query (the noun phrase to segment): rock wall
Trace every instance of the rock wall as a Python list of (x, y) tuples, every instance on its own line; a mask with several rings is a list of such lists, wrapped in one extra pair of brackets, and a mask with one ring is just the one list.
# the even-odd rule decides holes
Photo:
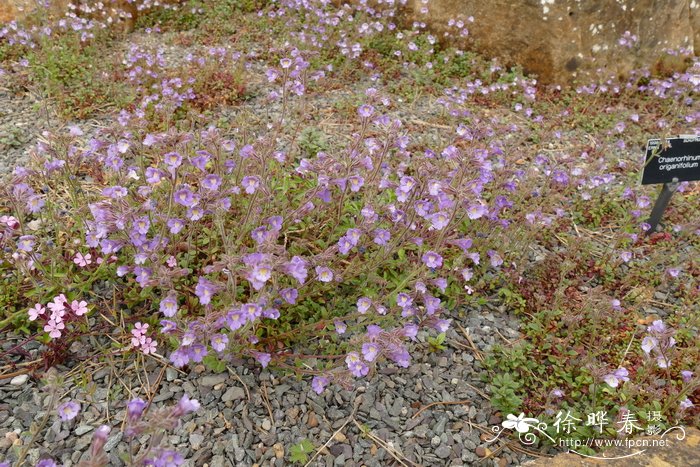
[(447, 23), (451, 19), (474, 17), (474, 21), (468, 24), (470, 44), (487, 56), (501, 57), (508, 64), (521, 64), (527, 72), (537, 74), (541, 82), (566, 84), (593, 74), (598, 67), (624, 76), (631, 69), (645, 66), (676, 69), (683, 66), (683, 58), (670, 58), (662, 50), (684, 48), (697, 55), (700, 51), (700, 0), (429, 0), (427, 14), (420, 11), (426, 5), (423, 0), (407, 0), (406, 11), (407, 19), (425, 21), (429, 27), (439, 32), (445, 32)]
[[(700, 54), (700, 0), (405, 0), (406, 4), (399, 11), (406, 21), (425, 21), (430, 29), (440, 34), (449, 31), (448, 20), (473, 17), (475, 21), (466, 23), (470, 33), (466, 44), (487, 56), (500, 57), (506, 65), (521, 64), (527, 73), (537, 74), (540, 82), (569, 84), (577, 80), (584, 81), (599, 68), (605, 68), (608, 72), (624, 76), (633, 68), (647, 67), (665, 70), (675, 70), (684, 68), (683, 57), (670, 57), (662, 50), (685, 48), (696, 55)], [(0, 23), (21, 17), (37, 0), (0, 0)], [(52, 0), (52, 7), (64, 8), (69, 0)], [(108, 4), (132, 6), (124, 0), (107, 0)], [(403, 0), (372, 0), (376, 2), (390, 3)], [(463, 41), (454, 34), (450, 40)], [(427, 13), (422, 11), (427, 5)]]
[(24, 15), (25, 10), (29, 8), (29, 0), (0, 0), (0, 24), (6, 23), (21, 17)]

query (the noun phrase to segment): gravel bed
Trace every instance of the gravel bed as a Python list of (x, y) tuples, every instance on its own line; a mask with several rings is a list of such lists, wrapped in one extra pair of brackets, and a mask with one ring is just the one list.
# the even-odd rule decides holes
[[(319, 466), (373, 466), (400, 465), (387, 449), (394, 449), (404, 461), (419, 465), (520, 465), (526, 458), (505, 448), (486, 462), (481, 458), (488, 453), (482, 432), (472, 425), (487, 429), (501, 421), (485, 398), (487, 375), (471, 350), (464, 348), (465, 338), (455, 325), (447, 334), (448, 347), (445, 351), (429, 352), (421, 334), (414, 353), (414, 363), (407, 370), (388, 363), (380, 364), (378, 373), (366, 380), (356, 382), (353, 391), (330, 389), (320, 396), (312, 390), (308, 381), (299, 381), (245, 362), (230, 367), (232, 372), (213, 374), (198, 365), (184, 374), (170, 367), (166, 368), (154, 397), (152, 408), (174, 404), (185, 393), (202, 403), (200, 410), (184, 419), (181, 427), (168, 439), (185, 457), (187, 466), (289, 465), (289, 448), (304, 439), (311, 441), (317, 449), (325, 445), (311, 464)], [(134, 371), (121, 371), (122, 382), (109, 384), (111, 369), (103, 368), (91, 374), (93, 393), (76, 388), (69, 390), (67, 396), (82, 401), (82, 413), (71, 422), (61, 422), (55, 414), (29, 450), (30, 463), (49, 455), (67, 467), (74, 465), (87, 453), (95, 427), (105, 422), (117, 428), (124, 416), (123, 402), (109, 399), (110, 388), (115, 384), (136, 388), (142, 387)], [(29, 441), (29, 426), (44, 415), (47, 397), (30, 377), (0, 380), (0, 457), (12, 458), (12, 445), (22, 446)], [(478, 350), (485, 353), (495, 342), (518, 339), (517, 320), (505, 312), (488, 306), (454, 314), (452, 318), (466, 329)], [(115, 428), (107, 444), (110, 466), (124, 465), (119, 455), (129, 449)], [(148, 378), (155, 385), (163, 366), (152, 360)], [(364, 435), (355, 422), (369, 428), (371, 436)], [(419, 411), (434, 402), (454, 404), (438, 404)], [(2, 346), (9, 349), (13, 341)]]

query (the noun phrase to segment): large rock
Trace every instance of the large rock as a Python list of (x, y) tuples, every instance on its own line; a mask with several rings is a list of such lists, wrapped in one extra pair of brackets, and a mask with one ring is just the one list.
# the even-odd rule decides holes
[[(700, 52), (700, 0), (429, 0), (427, 13), (421, 13), (424, 0), (407, 0), (406, 11), (409, 20), (425, 21), (430, 28), (441, 33), (451, 31), (446, 25), (450, 19), (474, 17), (473, 23), (467, 23), (471, 43), (478, 50), (488, 56), (501, 57), (506, 64), (521, 64), (526, 72), (538, 75), (540, 82), (565, 84), (594, 74), (596, 69), (603, 68), (619, 75), (624, 75), (634, 68), (677, 68), (682, 66), (682, 58), (670, 59), (663, 53), (664, 49), (686, 48), (696, 55)], [(629, 47), (618, 43), (627, 30), (639, 39)]]

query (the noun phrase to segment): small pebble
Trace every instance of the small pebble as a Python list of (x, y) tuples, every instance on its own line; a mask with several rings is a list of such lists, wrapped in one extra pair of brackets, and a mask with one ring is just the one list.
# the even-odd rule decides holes
[(29, 377), (26, 373), (21, 375), (16, 376), (10, 380), (10, 385), (15, 386), (20, 386), (24, 384), (28, 381)]

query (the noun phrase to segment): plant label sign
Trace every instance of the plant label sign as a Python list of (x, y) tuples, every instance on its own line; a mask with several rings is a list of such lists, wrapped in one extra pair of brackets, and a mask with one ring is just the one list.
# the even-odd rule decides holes
[(646, 151), (646, 160), (642, 175), (642, 185), (700, 180), (700, 136), (681, 136), (679, 137), (666, 139), (668, 146), (664, 147), (661, 139), (652, 139), (648, 140)]

